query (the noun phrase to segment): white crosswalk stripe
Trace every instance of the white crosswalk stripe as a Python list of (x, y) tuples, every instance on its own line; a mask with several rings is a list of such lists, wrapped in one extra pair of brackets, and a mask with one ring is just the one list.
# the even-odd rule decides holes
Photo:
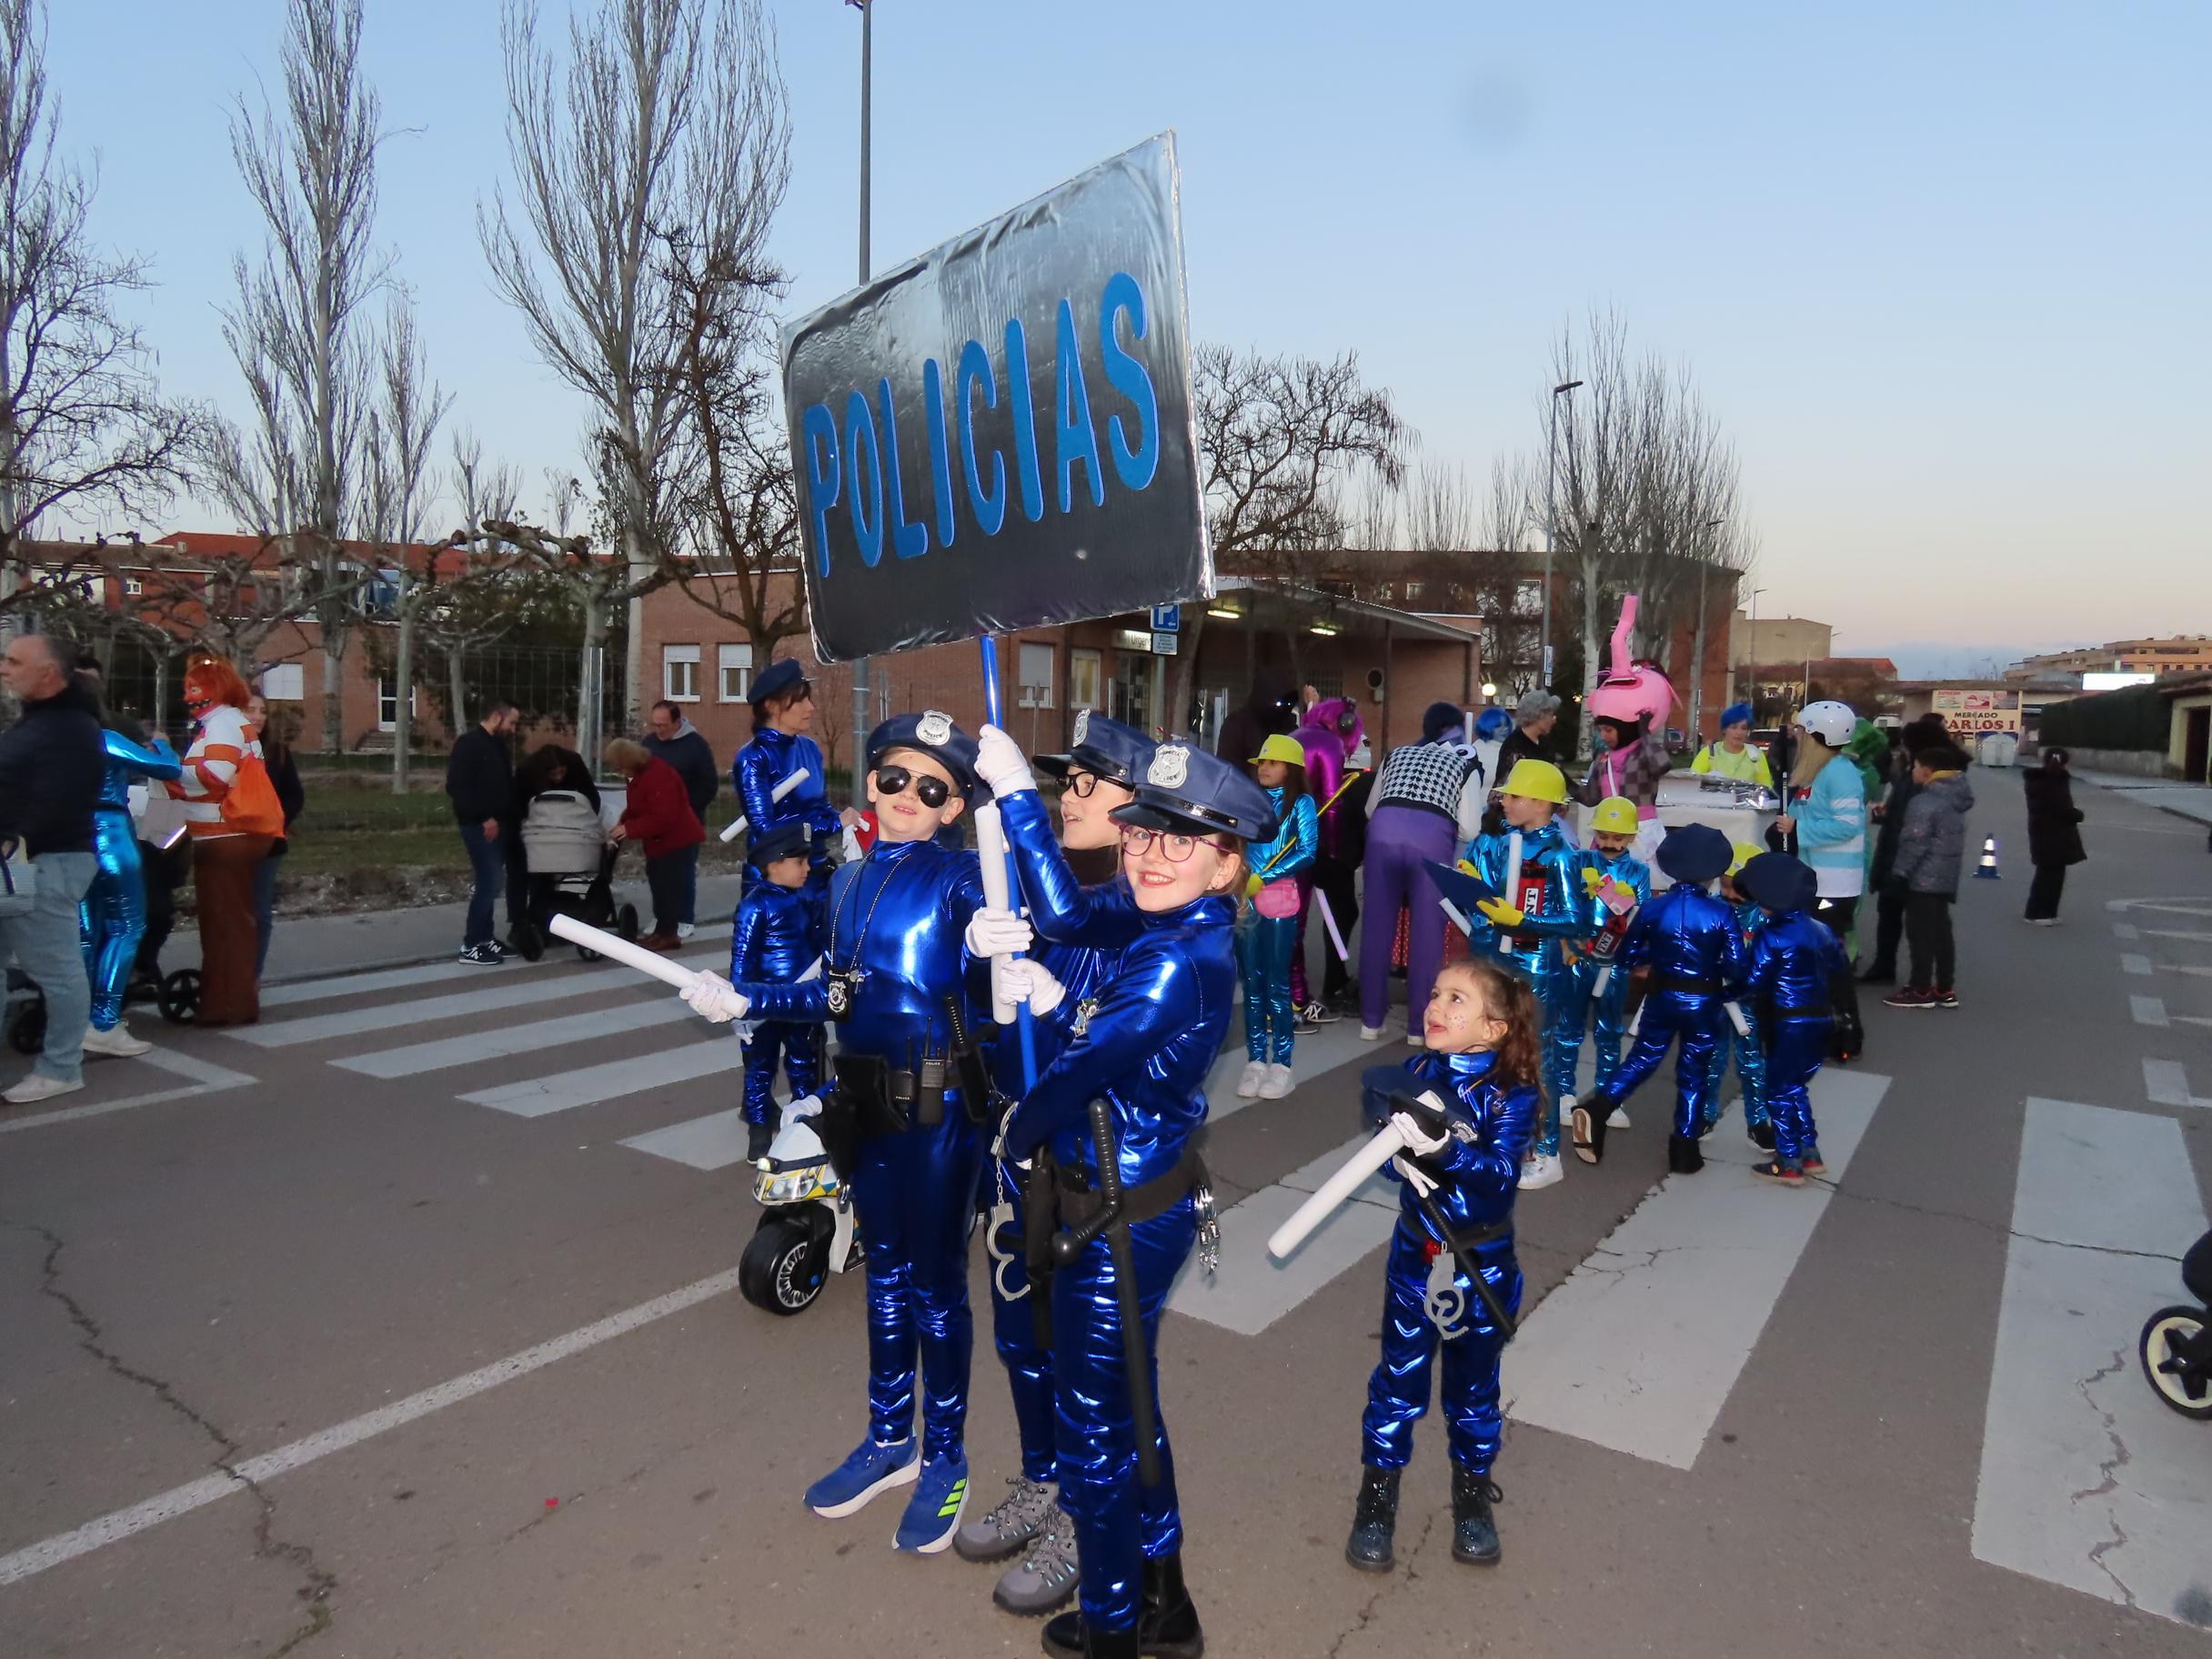
[(497, 1027), (478, 1032), (333, 1061), (337, 1067), (383, 1079), (410, 1077), (490, 1060), (528, 1053), (696, 1019), (690, 1008), (673, 998), (638, 1002), (540, 1021)]
[(726, 1033), (715, 1039), (667, 1049), (652, 1054), (504, 1084), (458, 1096), (464, 1102), (489, 1107), (518, 1117), (534, 1118), (739, 1070), (743, 1064), (742, 1044)]

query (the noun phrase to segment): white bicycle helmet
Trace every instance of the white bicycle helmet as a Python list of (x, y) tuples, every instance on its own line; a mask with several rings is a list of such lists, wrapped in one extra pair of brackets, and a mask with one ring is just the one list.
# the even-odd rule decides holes
[(1858, 717), (1849, 706), (1840, 701), (1823, 699), (1808, 704), (1798, 716), (1798, 724), (1830, 748), (1840, 749), (1849, 740), (1856, 726)]

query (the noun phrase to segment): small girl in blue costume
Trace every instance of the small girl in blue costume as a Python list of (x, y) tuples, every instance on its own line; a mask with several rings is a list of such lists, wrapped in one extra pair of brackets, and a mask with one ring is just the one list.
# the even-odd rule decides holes
[(128, 794), (135, 779), (174, 780), (181, 776), (181, 762), (167, 742), (156, 735), (148, 746), (121, 729), (103, 709), (105, 769), (93, 818), (96, 872), (79, 908), (81, 942), (90, 990), (90, 1022), (82, 1046), (90, 1054), (128, 1057), (145, 1053), (152, 1045), (132, 1034), (122, 1021), (126, 992), (146, 923), (146, 882)]
[[(1048, 1153), (1058, 1225), (1051, 1300), (1061, 1503), (1075, 1522), (1080, 1558), (1080, 1609), (1047, 1623), (1042, 1647), (1061, 1659), (1136, 1659), (1137, 1654), (1197, 1659), (1204, 1641), (1182, 1574), (1172, 1467), (1157, 1411), (1160, 1313), (1201, 1230), (1197, 1191), (1205, 1177), (1192, 1141), (1206, 1118), (1205, 1078), (1225, 1036), (1236, 993), (1233, 916), (1248, 868), (1247, 848), (1277, 833), (1274, 802), (1249, 777), (1183, 739), (1154, 750), (1132, 802), (1113, 814), (1124, 827), (1122, 873), (1143, 925), (1093, 997), (1079, 1007), (1069, 1043), (1010, 1115), (1001, 1136), (1007, 1156), (1018, 1160)], [(1060, 990), (1040, 964), (1026, 963), (1019, 976), (1034, 1006), (1049, 1007)], [(1105, 1212), (1099, 1171), (1109, 1166), (1119, 1178), (1121, 1222), (1082, 1235)], [(1140, 1450), (1138, 1421), (1151, 1407), (1153, 1443)]]
[[(1620, 1065), (1630, 976), (1624, 968), (1608, 973), (1636, 913), (1651, 898), (1651, 870), (1631, 851), (1641, 824), (1634, 803), (1624, 796), (1601, 799), (1591, 818), (1592, 844), (1571, 860), (1569, 890), (1583, 912), (1584, 932), (1570, 943), (1565, 1001), (1546, 1030), (1547, 1084), (1557, 1111), (1572, 1111), (1577, 1091), (1580, 1051), (1595, 1010), (1594, 1087), (1602, 1090)], [(1609, 1127), (1628, 1128), (1625, 1112), (1615, 1114)]]
[[(1539, 1009), (1531, 987), (1497, 966), (1481, 961), (1448, 964), (1440, 971), (1423, 1020), (1426, 1052), (1396, 1068), (1372, 1068), (1365, 1075), (1371, 1115), (1395, 1122), (1410, 1145), (1390, 1166), (1405, 1188), (1386, 1263), (1381, 1361), (1372, 1374), (1362, 1424), (1362, 1476), (1345, 1554), (1354, 1567), (1377, 1574), (1392, 1569), (1401, 1473), (1412, 1457), (1413, 1426), (1428, 1409), (1433, 1362), (1443, 1346), (1443, 1396), (1453, 1465), (1453, 1558), (1468, 1564), (1494, 1565), (1502, 1557), (1492, 1506), (1502, 1495), (1490, 1476), (1503, 1437), (1498, 1366), (1509, 1331), (1467, 1275), (1472, 1262), (1509, 1321), (1519, 1309), (1523, 1282), (1513, 1247), (1513, 1215), (1522, 1166), (1539, 1114), (1542, 1059)], [(1410, 1111), (1398, 1096), (1413, 1096), (1427, 1111)]]
[(1318, 812), (1305, 788), (1304, 749), (1293, 737), (1280, 734), (1268, 738), (1252, 761), (1258, 781), (1272, 804), (1280, 827), (1272, 840), (1252, 850), (1252, 872), (1236, 933), (1237, 960), (1243, 985), (1245, 1033), (1249, 1059), (1236, 1089), (1240, 1098), (1282, 1099), (1291, 1091), (1297, 1013), (1291, 972), (1301, 910), (1300, 880), (1312, 870), (1319, 850)]
[[(808, 892), (818, 930), (814, 950), (819, 953), (827, 945), (830, 854), (841, 829), (857, 821), (858, 814), (833, 807), (827, 797), (825, 765), (820, 749), (809, 735), (815, 717), (811, 686), (797, 660), (787, 659), (773, 662), (753, 680), (749, 693), (754, 726), (753, 738), (738, 752), (731, 768), (732, 783), (748, 822), (749, 838), (759, 838), (785, 822), (802, 822), (810, 831), (813, 850)], [(776, 787), (800, 770), (807, 775), (779, 802), (773, 798)]]
[[(930, 1554), (948, 1548), (962, 1517), (969, 1483), (964, 1438), (972, 1335), (966, 1247), (985, 1142), (973, 1112), (990, 1111), (974, 1085), (981, 1058), (957, 1040), (964, 1031), (971, 1045), (990, 1016), (987, 978), (964, 946), (963, 930), (984, 901), (976, 855), (940, 846), (934, 838), (983, 795), (972, 769), (975, 742), (942, 712), (932, 710), (884, 721), (869, 737), (867, 792), (880, 830), (866, 859), (842, 867), (833, 889), (831, 940), (823, 975), (791, 984), (731, 983), (702, 973), (683, 994), (707, 1018), (840, 1022), (836, 1080), (818, 1122), (851, 1193), (866, 1250), (870, 1433), (842, 1463), (807, 1490), (807, 1505), (824, 1517), (847, 1517), (894, 1485), (917, 1485), (893, 1541), (899, 1550)], [(914, 1439), (918, 1360), (922, 1381), (920, 1443)]]
[(1816, 875), (1807, 865), (1786, 854), (1765, 853), (1750, 860), (1736, 879), (1739, 889), (1767, 915), (1753, 943), (1746, 998), (1755, 1011), (1766, 1054), (1765, 1096), (1774, 1138), (1774, 1157), (1754, 1167), (1754, 1174), (1786, 1186), (1802, 1186), (1806, 1176), (1825, 1173), (1809, 1099), (1809, 1084), (1827, 1052), (1835, 1018), (1828, 989), (1848, 966), (1835, 931), (1814, 918), (1818, 898)]
[[(800, 819), (789, 819), (748, 838), (749, 879), (736, 913), (729, 978), (733, 983), (791, 984), (819, 959), (815, 910), (805, 892), (811, 866), (811, 827)], [(748, 1161), (767, 1157), (779, 1121), (773, 1089), (779, 1068), (788, 1077), (793, 1100), (816, 1093), (822, 1081), (823, 1035), (819, 1023), (764, 1019), (757, 1021), (745, 1043), (744, 1120), (748, 1130)]]

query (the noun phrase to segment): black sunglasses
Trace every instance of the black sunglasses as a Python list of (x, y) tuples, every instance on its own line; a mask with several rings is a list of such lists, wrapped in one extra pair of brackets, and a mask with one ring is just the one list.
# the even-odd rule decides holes
[(879, 792), (886, 796), (895, 796), (906, 791), (910, 784), (915, 794), (924, 805), (933, 809), (941, 808), (950, 796), (951, 789), (943, 779), (925, 775), (918, 777), (904, 767), (886, 766), (876, 769), (874, 777)]

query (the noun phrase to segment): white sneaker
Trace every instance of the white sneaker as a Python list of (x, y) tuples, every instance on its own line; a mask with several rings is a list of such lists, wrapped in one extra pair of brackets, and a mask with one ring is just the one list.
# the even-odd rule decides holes
[(1258, 1098), (1269, 1100), (1283, 1099), (1291, 1091), (1292, 1086), (1292, 1071), (1287, 1064), (1275, 1063), (1268, 1066), (1263, 1078), (1258, 1087)]
[(1523, 1164), (1518, 1184), (1519, 1190), (1529, 1191), (1538, 1190), (1560, 1183), (1563, 1180), (1564, 1169), (1561, 1156), (1557, 1153), (1533, 1153)]
[(1425, 1041), (1423, 1035), (1419, 1032), (1408, 1032), (1405, 1041), (1407, 1045), (1415, 1049), (1425, 1049)]
[(0, 1098), (11, 1104), (28, 1104), (82, 1090), (84, 1085), (81, 1080), (60, 1080), (43, 1073), (32, 1072), (8, 1090)]
[(89, 1055), (114, 1057), (136, 1057), (151, 1051), (152, 1044), (133, 1035), (120, 1021), (112, 1030), (104, 1031), (88, 1025), (82, 1044), (83, 1051)]
[(1240, 1077), (1235, 1092), (1241, 1099), (1259, 1098), (1270, 1070), (1268, 1062), (1254, 1059), (1248, 1061)]
[(695, 924), (689, 923), (679, 923), (675, 930), (679, 940), (686, 940), (692, 937), (695, 930)]
[(1624, 1107), (1616, 1106), (1610, 1113), (1606, 1121), (1606, 1127), (1610, 1130), (1624, 1130), (1631, 1127), (1630, 1119)]
[(1360, 1032), (1360, 1041), (1366, 1042), (1373, 1042), (1381, 1041), (1385, 1034), (1383, 1028), (1369, 1026), (1362, 1024)]

